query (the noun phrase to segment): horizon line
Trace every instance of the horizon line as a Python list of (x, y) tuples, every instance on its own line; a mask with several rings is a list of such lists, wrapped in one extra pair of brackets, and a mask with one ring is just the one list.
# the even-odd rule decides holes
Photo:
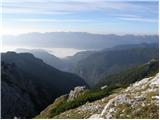
[(17, 36), (31, 34), (35, 33), (38, 34), (36, 33), (40, 34), (55, 33), (84, 33), (88, 34), (101, 35), (114, 35), (121, 36), (132, 35), (136, 35), (139, 36), (137, 35), (141, 36), (150, 35), (148, 36), (152, 35), (156, 35), (159, 36), (159, 32), (157, 33), (99, 33), (91, 32), (87, 32), (83, 31), (85, 32), (79, 31), (50, 31), (46, 32), (48, 31), (44, 32), (40, 32), (36, 31), (38, 32), (34, 31), (32, 32), (28, 32), (13, 34), (2, 34), (2, 38), (4, 36)]

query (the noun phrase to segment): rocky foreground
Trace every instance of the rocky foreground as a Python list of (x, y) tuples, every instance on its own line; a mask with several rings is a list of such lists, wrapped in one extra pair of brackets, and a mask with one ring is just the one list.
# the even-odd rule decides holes
[(114, 94), (104, 98), (91, 103), (87, 103), (77, 108), (69, 110), (58, 115), (53, 118), (77, 119), (80, 118), (82, 119), (85, 118), (90, 118), (95, 119), (100, 118), (109, 119), (120, 118), (118, 119), (129, 118), (135, 119), (137, 118), (142, 119), (140, 118), (147, 119), (158, 119), (159, 115), (159, 74), (156, 74), (158, 75), (152, 77), (146, 78), (142, 80), (131, 85), (125, 89), (119, 89), (114, 92)]

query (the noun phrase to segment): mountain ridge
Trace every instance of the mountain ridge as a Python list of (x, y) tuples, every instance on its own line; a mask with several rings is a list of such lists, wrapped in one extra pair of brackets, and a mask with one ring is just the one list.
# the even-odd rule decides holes
[(36, 57), (42, 60), (47, 64), (51, 66), (57, 68), (55, 69), (63, 70), (64, 69), (66, 65), (64, 65), (66, 64), (62, 61), (63, 60), (51, 54), (44, 50), (40, 49), (24, 49), (18, 48), (20, 49), (16, 49), (15, 52), (22, 53), (30, 53), (34, 55)]
[(152, 59), (158, 59), (158, 45), (156, 44), (152, 47), (148, 47), (148, 46), (152, 46), (152, 44), (148, 44), (148, 45), (144, 47), (138, 47), (116, 50), (113, 49), (113, 50), (100, 51), (93, 54), (82, 60), (78, 62), (73, 71), (80, 76), (86, 80), (87, 84), (89, 84), (90, 87), (94, 87), (97, 83), (98, 81), (95, 80), (100, 79), (108, 75), (114, 74), (125, 70), (131, 67), (137, 66), (138, 65), (143, 64), (147, 62)]
[[(97, 108), (95, 103), (93, 107), (92, 106), (95, 101), (100, 101), (104, 99), (105, 98), (110, 99), (109, 95), (110, 96), (113, 96), (114, 94), (124, 90), (128, 87), (131, 86), (137, 82), (137, 83), (141, 81), (144, 78), (155, 76), (158, 71), (158, 67), (157, 61), (151, 60), (153, 61), (148, 62), (147, 64), (141, 65), (138, 67), (137, 66), (137, 70), (135, 73), (135, 68), (131, 68), (134, 70), (130, 72), (136, 75), (132, 75), (133, 78), (134, 76), (133, 80), (127, 81), (132, 77), (128, 76), (124, 75), (126, 74), (122, 74), (122, 78), (126, 78), (126, 83), (110, 85), (105, 85), (99, 88), (99, 87), (95, 89), (84, 89), (84, 87), (75, 88), (74, 91), (70, 91), (70, 93), (62, 96), (58, 98), (50, 105), (45, 109), (37, 116), (34, 118), (58, 118), (56, 119), (63, 118), (77, 119), (82, 118), (87, 118), (91, 117), (86, 113), (91, 112), (92, 114), (96, 111), (93, 110), (99, 111), (98, 109), (99, 107), (97, 105)], [(69, 99), (69, 96), (73, 96), (71, 97), (74, 98), (71, 102)], [(118, 76), (115, 76), (120, 82), (121, 80)], [(85, 105), (89, 106), (87, 107), (89, 108), (85, 109)], [(83, 110), (78, 108), (82, 108), (80, 107), (84, 108), (84, 113)], [(154, 64), (154, 67), (153, 68), (149, 66), (153, 66)], [(142, 70), (144, 75), (143, 77), (142, 72)], [(148, 68), (147, 72), (146, 69), (146, 68)], [(101, 107), (99, 108), (101, 109), (103, 108)], [(72, 95), (76, 94), (75, 95), (75, 96)]]
[(158, 42), (158, 35), (118, 35), (110, 34), (108, 35), (94, 34), (79, 32), (73, 33), (75, 32), (52, 32), (48, 33), (34, 33), (24, 34), (17, 36), (3, 36), (3, 44), (7, 46), (8, 45), (15, 46), (20, 46), (37, 47), (56, 48), (67, 48), (86, 49), (103, 49), (121, 44), (136, 44), (145, 42), (147, 43)]
[[(46, 64), (41, 60), (28, 53), (24, 53), (6, 52), (8, 53), (3, 53), (1, 54), (2, 58), (2, 94), (2, 103), (6, 103), (2, 105), (2, 118), (12, 118), (16, 116), (16, 117), (25, 118), (30, 118), (37, 114), (48, 105), (57, 97), (68, 92), (75, 87), (81, 85), (86, 85), (83, 79), (73, 74), (65, 72), (62, 72)], [(18, 103), (20, 104), (14, 104), (19, 100), (17, 99), (23, 99)], [(23, 102), (25, 101), (23, 95), (27, 100), (28, 98), (28, 102)], [(27, 106), (25, 108), (21, 107), (21, 105)], [(30, 109), (34, 110), (30, 113)], [(28, 104), (29, 101), (31, 105), (26, 105)], [(20, 112), (22, 111), (27, 111), (25, 112)], [(13, 96), (16, 95), (17, 93), (17, 96)], [(9, 113), (7, 112), (10, 111)]]

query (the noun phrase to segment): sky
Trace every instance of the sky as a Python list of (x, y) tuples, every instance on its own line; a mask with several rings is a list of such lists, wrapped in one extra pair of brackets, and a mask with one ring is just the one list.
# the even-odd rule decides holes
[(0, 33), (5, 34), (3, 35), (10, 34), (15, 35), (23, 33), (34, 32), (57, 32), (61, 31), (70, 32), (70, 31), (75, 32), (86, 32), (102, 34), (158, 34), (158, 0), (2, 0), (1, 9), (0, 13), (2, 17), (2, 25), (0, 29)]

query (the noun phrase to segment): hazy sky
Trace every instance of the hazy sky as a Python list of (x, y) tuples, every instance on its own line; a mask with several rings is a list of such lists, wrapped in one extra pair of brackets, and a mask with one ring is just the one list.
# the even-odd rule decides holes
[(63, 31), (78, 31), (96, 33), (109, 33), (124, 34), (128, 33), (139, 34), (158, 34), (158, 0), (116, 0), (2, 0), (3, 26), (0, 30), (1, 33), (6, 34), (15, 34), (31, 32), (40, 32)]

